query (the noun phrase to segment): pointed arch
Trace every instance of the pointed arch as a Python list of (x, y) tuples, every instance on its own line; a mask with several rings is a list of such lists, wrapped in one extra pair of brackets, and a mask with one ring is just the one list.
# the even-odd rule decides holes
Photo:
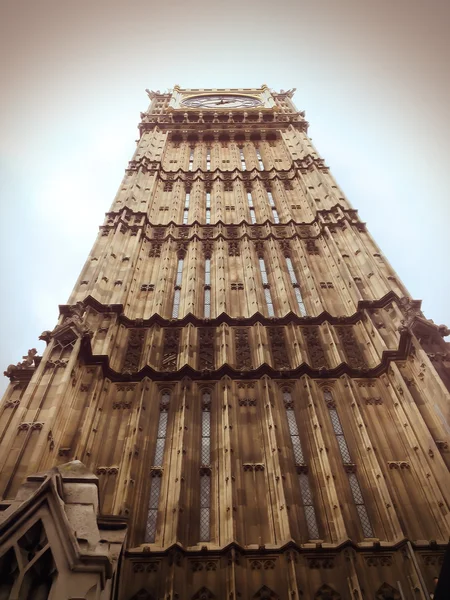
[(389, 583), (384, 582), (377, 591), (375, 596), (376, 600), (401, 600), (401, 596), (398, 590), (392, 587)]
[(314, 600), (341, 600), (341, 595), (332, 588), (326, 584), (324, 584), (319, 588), (314, 597)]
[(198, 590), (198, 591), (192, 598), (191, 600), (211, 600), (215, 599), (215, 595), (207, 588), (203, 587)]
[(266, 586), (264, 584), (253, 597), (254, 600), (279, 600), (279, 596), (272, 590)]

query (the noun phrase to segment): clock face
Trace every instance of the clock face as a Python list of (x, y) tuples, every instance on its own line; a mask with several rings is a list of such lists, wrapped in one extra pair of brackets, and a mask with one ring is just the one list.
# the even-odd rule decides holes
[(262, 106), (262, 102), (258, 99), (254, 97), (226, 94), (219, 95), (206, 95), (191, 97), (182, 102), (183, 106), (191, 108), (211, 109), (220, 108), (228, 109), (245, 108), (253, 108)]

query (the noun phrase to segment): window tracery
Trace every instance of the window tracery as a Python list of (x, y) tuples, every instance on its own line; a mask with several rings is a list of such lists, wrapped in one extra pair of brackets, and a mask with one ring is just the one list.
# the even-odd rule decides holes
[(293, 450), (295, 464), (297, 469), (304, 512), (308, 531), (309, 539), (319, 539), (319, 530), (313, 501), (313, 497), (310, 485), (307, 465), (304, 456), (297, 423), (291, 391), (288, 388), (283, 391), (283, 399), (291, 442)]
[(328, 409), (332, 426), (338, 445), (342, 460), (348, 479), (352, 496), (360, 521), (364, 537), (374, 537), (373, 531), (358, 479), (355, 470), (356, 468), (352, 461), (342, 426), (331, 391), (326, 388), (323, 392), (325, 402)]
[(179, 257), (177, 265), (176, 282), (175, 280), (174, 295), (172, 313), (172, 318), (177, 319), (179, 314), (179, 310), (181, 295), (181, 289), (184, 259), (183, 257)]
[(169, 405), (170, 403), (170, 391), (165, 391), (161, 393), (160, 404), (160, 409), (153, 463), (151, 469), (151, 479), (145, 536), (145, 542), (151, 543), (155, 541), (158, 509), (161, 490), (162, 470), (167, 431)]
[(211, 497), (211, 468), (210, 464), (211, 460), (211, 393), (208, 389), (202, 392), (201, 438), (201, 456), (200, 479), (200, 532), (199, 541), (210, 541), (210, 519)]
[(266, 267), (264, 259), (261, 255), (258, 258), (261, 276), (264, 292), (265, 299), (267, 307), (269, 317), (274, 317), (275, 315), (272, 297), (271, 295), (270, 286), (268, 279)]

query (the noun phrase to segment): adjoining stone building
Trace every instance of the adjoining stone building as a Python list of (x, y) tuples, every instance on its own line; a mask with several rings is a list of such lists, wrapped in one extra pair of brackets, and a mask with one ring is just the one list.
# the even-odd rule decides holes
[(449, 535), (450, 352), (443, 338), (449, 331), (425, 318), (347, 200), (307, 136), (308, 123), (292, 102), (293, 91), (276, 93), (264, 85), (258, 89), (174, 89), (167, 93), (149, 92), (150, 108), (142, 114), (137, 148), (76, 285), (54, 329), (41, 335), (48, 345), (42, 357), (33, 352), (5, 372), (12, 381), (0, 406), (0, 599), (101, 600), (263, 600), (426, 599), (432, 591)]

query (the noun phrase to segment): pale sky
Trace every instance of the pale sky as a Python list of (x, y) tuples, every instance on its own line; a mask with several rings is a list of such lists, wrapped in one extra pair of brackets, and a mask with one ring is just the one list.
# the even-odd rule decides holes
[[(297, 87), (294, 101), (300, 110), (305, 110), (315, 146), (413, 297), (422, 300), (426, 317), (450, 325), (449, 295), (450, 155), (450, 2), (446, 0), (302, 0), (205, 2), (122, 0), (4, 0), (0, 7), (1, 92), (0, 97), (1, 298), (0, 355), (1, 372), (35, 346), (42, 354), (45, 344), (37, 339), (42, 331), (55, 327), (59, 304), (65, 304), (134, 151), (140, 112), (149, 106), (145, 88), (163, 91), (177, 84), (183, 87), (259, 87), (264, 83), (276, 90)], [(9, 381), (0, 377), (0, 392)]]

